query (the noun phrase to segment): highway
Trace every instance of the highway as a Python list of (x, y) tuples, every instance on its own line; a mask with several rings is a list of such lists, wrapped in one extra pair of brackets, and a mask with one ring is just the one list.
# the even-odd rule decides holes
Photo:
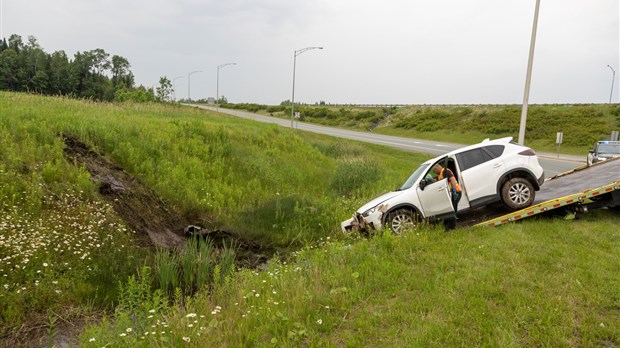
[[(294, 128), (301, 130), (347, 139), (394, 147), (402, 150), (418, 152), (437, 156), (465, 146), (464, 144), (451, 143), (417, 139), (362, 132), (324, 126), (301, 122), (294, 122)], [(546, 177), (550, 177), (570, 170), (585, 164), (585, 153), (582, 157), (567, 155), (561, 155), (537, 152), (540, 164), (544, 168)], [(256, 114), (244, 111), (227, 109), (193, 104), (184, 104), (186, 105), (248, 119), (257, 121), (277, 124), (284, 127), (291, 128), (291, 121), (284, 119)]]

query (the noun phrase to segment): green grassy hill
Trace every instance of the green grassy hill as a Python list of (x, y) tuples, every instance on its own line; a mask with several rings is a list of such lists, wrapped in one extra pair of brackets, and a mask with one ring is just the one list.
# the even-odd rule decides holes
[[(478, 142), (485, 138), (518, 137), (522, 106), (516, 105), (431, 106), (424, 105), (397, 107), (353, 107), (296, 105), (296, 111), (300, 112), (303, 121), (333, 126), (400, 136), (468, 144)], [(620, 104), (593, 104), (591, 105), (530, 105), (528, 112), (525, 144), (539, 151), (553, 152), (557, 150), (555, 143), (557, 132), (564, 132), (562, 152), (584, 155), (596, 141), (608, 139), (612, 131), (620, 129)], [(290, 106), (267, 106), (252, 104), (227, 104), (222, 107), (239, 108), (279, 117), (290, 118)]]
[[(257, 346), (498, 346), (612, 346), (620, 344), (620, 280), (616, 274), (620, 260), (619, 217), (616, 211), (601, 211), (576, 221), (542, 219), (490, 229), (459, 229), (447, 235), (439, 227), (425, 226), (398, 237), (387, 234), (370, 239), (342, 235), (338, 224), (369, 198), (398, 186), (426, 156), (309, 134), (194, 109), (160, 104), (110, 104), (0, 92), (0, 319), (1, 345), (54, 346), (69, 340), (84, 347)], [(87, 169), (67, 156), (65, 139), (68, 135), (84, 144), (81, 155), (110, 163), (156, 195), (169, 213), (210, 230), (220, 230), (288, 254), (273, 257), (259, 269), (237, 269), (232, 261), (240, 245), (220, 248), (190, 239), (184, 249), (158, 250), (145, 243), (144, 232), (132, 230), (118, 208)], [(124, 199), (133, 194), (125, 190), (113, 199)]]
[(361, 146), (355, 143), (284, 130), (276, 126), (241, 120), (204, 111), (175, 106), (132, 104), (123, 105), (82, 102), (68, 99), (34, 97), (20, 94), (2, 93), (2, 158), (7, 181), (5, 196), (17, 195), (20, 186), (39, 185), (24, 204), (35, 206), (49, 193), (58, 194), (68, 186), (79, 187), (87, 197), (94, 197), (96, 189), (84, 171), (73, 167), (63, 157), (63, 134), (68, 134), (78, 139), (149, 186), (181, 214), (212, 229), (220, 228), (277, 245), (288, 245), (297, 239), (302, 242), (328, 236), (333, 228), (359, 202), (349, 202), (356, 197), (376, 194), (399, 185), (425, 156), (396, 152), (386, 148)]

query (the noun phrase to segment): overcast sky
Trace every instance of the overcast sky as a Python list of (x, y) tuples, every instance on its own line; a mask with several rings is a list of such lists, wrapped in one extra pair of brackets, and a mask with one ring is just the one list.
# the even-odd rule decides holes
[[(218, 64), (237, 63), (220, 69), (219, 92), (231, 102), (250, 102), (276, 104), (291, 98), (294, 51), (309, 46), (324, 46), (324, 50), (311, 50), (297, 56), (295, 100), (302, 102), (385, 104), (517, 104), (522, 103), (536, 0), (217, 0), (1, 0), (1, 37), (19, 34), (25, 40), (32, 34), (47, 53), (63, 49), (71, 58), (76, 52), (101, 48), (111, 55), (119, 55), (128, 59), (137, 84), (156, 86), (161, 75), (176, 80), (176, 97), (188, 97), (188, 72), (202, 70), (191, 76), (191, 95), (192, 99), (216, 97)], [(616, 72), (612, 102), (619, 103), (620, 57), (620, 0), (541, 0), (529, 103), (608, 103), (613, 77), (609, 64)]]

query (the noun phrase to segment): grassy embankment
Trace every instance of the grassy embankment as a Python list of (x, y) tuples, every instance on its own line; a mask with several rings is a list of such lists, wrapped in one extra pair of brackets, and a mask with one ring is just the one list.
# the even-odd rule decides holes
[[(573, 222), (550, 220), (528, 221), (491, 230), (462, 229), (446, 235), (439, 228), (425, 227), (398, 237), (387, 234), (370, 240), (340, 237), (337, 225), (365, 200), (400, 183), (423, 157), (378, 147), (368, 147), (215, 115), (202, 111), (156, 105), (113, 105), (0, 93), (0, 200), (0, 256), (5, 287), (0, 288), (0, 312), (3, 330), (39, 316), (52, 343), (61, 319), (73, 319), (116, 305), (116, 310), (101, 323), (87, 328), (80, 340), (81, 346), (284, 346), (541, 345), (545, 346), (612, 345), (620, 343), (620, 281), (616, 273), (620, 262), (620, 238), (618, 213), (603, 211)], [(224, 227), (270, 244), (309, 245), (286, 263), (273, 260), (265, 271), (242, 270), (230, 273), (230, 260), (223, 257), (208, 266), (207, 274), (194, 274), (205, 282), (190, 279), (204, 255), (185, 251), (178, 256), (141, 249), (132, 244), (133, 237), (99, 195), (86, 170), (73, 167), (63, 157), (59, 132), (74, 134), (147, 183), (183, 214), (202, 218), (214, 227)], [(252, 215), (250, 221), (240, 218), (239, 211)], [(176, 291), (169, 278), (179, 277)]]
[[(385, 108), (381, 107), (339, 107), (302, 105), (295, 108), (301, 113), (303, 121), (338, 127), (348, 128), (365, 131), (371, 128), (373, 132), (408, 137), (468, 144), (478, 142), (486, 138), (497, 138), (511, 136), (517, 140), (521, 114), (521, 106), (517, 105), (442, 106), (414, 106)], [(616, 104), (594, 104), (592, 105), (530, 105), (528, 112), (526, 135), (526, 145), (540, 151), (553, 152), (557, 151), (556, 132), (564, 132), (561, 152), (585, 156), (596, 141), (608, 139), (612, 130), (620, 130), (620, 106)], [(290, 118), (290, 107), (249, 104), (229, 104), (222, 107), (239, 108), (272, 116)]]
[[(340, 221), (349, 216), (365, 197), (395, 188), (425, 156), (396, 152), (380, 147), (370, 148), (309, 134), (293, 133), (275, 126), (241, 120), (184, 107), (136, 104), (120, 105), (41, 97), (1, 92), (0, 148), (0, 273), (3, 277), (0, 300), (0, 316), (3, 330), (19, 327), (24, 319), (34, 315), (45, 320), (56, 320), (52, 313), (71, 307), (62, 315), (79, 316), (88, 311), (111, 306), (119, 298), (118, 281), (123, 282), (143, 264), (155, 267), (154, 278), (159, 278), (158, 270), (179, 275), (160, 279), (155, 284), (172, 292), (177, 285), (187, 294), (196, 290), (195, 279), (183, 279), (187, 274), (200, 273), (199, 269), (181, 272), (182, 267), (195, 267), (182, 262), (196, 255), (167, 258), (136, 247), (130, 231), (98, 193), (98, 187), (84, 168), (77, 168), (63, 156), (64, 143), (61, 134), (73, 135), (123, 168), (151, 188), (168, 203), (169, 208), (210, 230), (221, 229), (272, 248), (293, 250), (337, 232)], [(205, 272), (214, 272), (211, 261), (205, 261)]]

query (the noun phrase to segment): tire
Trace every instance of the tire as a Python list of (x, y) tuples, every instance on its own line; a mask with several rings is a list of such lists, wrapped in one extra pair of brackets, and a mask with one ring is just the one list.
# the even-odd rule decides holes
[(524, 178), (516, 177), (518, 178), (513, 178), (504, 183), (501, 190), (501, 198), (505, 206), (513, 210), (518, 210), (523, 209), (529, 206), (533, 203), (535, 196), (535, 190), (533, 184)]
[(389, 213), (387, 218), (386, 223), (390, 230), (395, 234), (400, 234), (407, 229), (411, 229), (417, 226), (420, 222), (420, 217), (419, 213), (407, 208), (401, 208), (393, 211)]

